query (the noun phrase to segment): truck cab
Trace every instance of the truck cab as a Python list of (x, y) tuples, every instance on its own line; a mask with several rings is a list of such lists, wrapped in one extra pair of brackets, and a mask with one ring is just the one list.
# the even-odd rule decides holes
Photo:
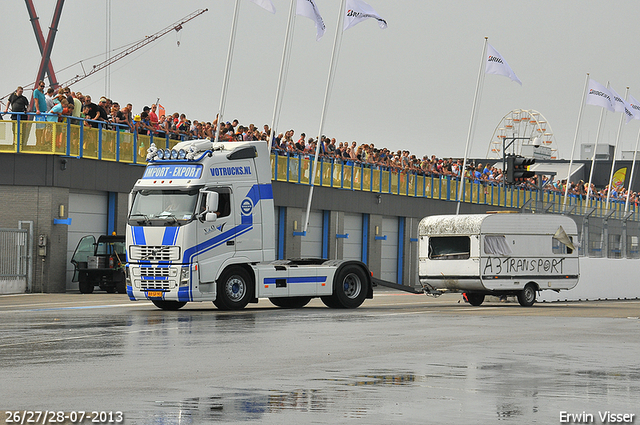
[[(149, 163), (142, 178), (137, 181), (131, 193), (127, 232), (128, 267), (127, 292), (132, 300), (148, 299), (161, 309), (176, 310), (193, 301), (211, 301), (220, 309), (239, 309), (263, 296), (282, 307), (304, 306), (312, 297), (321, 296), (328, 304), (345, 307), (356, 307), (372, 294), (368, 269), (363, 263), (344, 262), (332, 263), (322, 259), (300, 261), (288, 260), (275, 261), (275, 222), (269, 149), (265, 142), (234, 142), (214, 143), (208, 140), (180, 142), (170, 151), (149, 149)], [(333, 290), (338, 286), (340, 295)], [(343, 282), (335, 283), (342, 276)]]

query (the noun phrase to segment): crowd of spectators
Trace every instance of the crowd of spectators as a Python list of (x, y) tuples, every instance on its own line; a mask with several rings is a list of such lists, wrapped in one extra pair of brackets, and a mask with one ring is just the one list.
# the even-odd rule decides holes
[[(253, 124), (246, 126), (239, 124), (238, 120), (218, 123), (217, 117), (212, 121), (189, 120), (184, 113), (158, 114), (158, 105), (144, 106), (139, 114), (134, 114), (132, 103), (123, 105), (106, 97), (100, 97), (96, 105), (90, 95), (72, 91), (68, 88), (60, 88), (57, 92), (50, 87), (44, 96), (46, 107), (38, 103), (38, 94), (43, 94), (45, 83), (40, 81), (34, 93), (34, 101), (29, 110), (48, 111), (55, 120), (62, 121), (69, 119), (74, 123), (96, 128), (101, 125), (109, 129), (119, 126), (121, 130), (140, 134), (179, 140), (215, 138), (215, 132), (219, 127), (219, 141), (247, 141), (256, 140), (271, 141), (271, 150), (279, 155), (291, 155), (313, 158), (318, 150), (321, 160), (351, 164), (360, 164), (366, 167), (436, 177), (445, 176), (459, 180), (462, 173), (463, 159), (446, 158), (424, 155), (421, 159), (407, 150), (392, 151), (387, 148), (378, 148), (373, 143), (337, 142), (335, 138), (322, 136), (318, 147), (318, 140), (301, 133), (296, 139), (294, 130), (289, 130), (274, 137), (267, 123), (260, 129)], [(499, 162), (492, 164), (471, 161), (465, 165), (464, 178), (485, 186), (500, 185), (505, 179)], [(588, 184), (581, 180), (577, 183), (569, 182), (569, 195), (586, 199), (588, 192), (590, 198), (606, 199), (610, 188), (598, 189), (592, 184), (589, 192)], [(611, 187), (610, 199), (624, 201), (629, 193), (630, 202), (637, 204), (640, 196), (635, 192), (628, 193), (625, 187)], [(552, 180), (543, 175), (542, 190), (565, 194), (566, 180)], [(22, 88), (18, 88), (9, 100), (5, 112), (12, 106), (14, 112), (24, 111)], [(538, 189), (538, 182), (532, 178), (519, 183), (520, 188)]]

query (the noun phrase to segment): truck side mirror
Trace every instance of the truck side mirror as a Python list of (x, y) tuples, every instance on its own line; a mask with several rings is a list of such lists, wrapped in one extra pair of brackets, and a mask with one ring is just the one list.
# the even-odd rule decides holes
[(217, 211), (218, 210), (219, 198), (219, 193), (217, 192), (207, 192), (206, 201), (206, 212), (209, 213), (213, 213)]

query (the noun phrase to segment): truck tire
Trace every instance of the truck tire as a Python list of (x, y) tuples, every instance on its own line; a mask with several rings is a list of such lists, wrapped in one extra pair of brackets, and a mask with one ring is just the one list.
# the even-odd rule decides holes
[(157, 307), (163, 310), (171, 311), (175, 311), (178, 310), (187, 304), (186, 302), (172, 301), (151, 299), (152, 303)]
[(485, 298), (485, 294), (471, 293), (466, 293), (468, 302), (473, 306), (480, 306), (483, 302)]
[(536, 286), (532, 283), (528, 283), (522, 291), (517, 294), (517, 298), (520, 305), (524, 307), (532, 307), (536, 300)]
[(276, 306), (282, 308), (294, 309), (303, 307), (309, 303), (312, 297), (305, 297), (301, 296), (299, 297), (275, 297), (269, 298), (270, 302)]
[(89, 294), (93, 293), (94, 289), (94, 284), (92, 281), (88, 280), (88, 278), (85, 273), (81, 273), (79, 277), (79, 289), (82, 294)]
[(127, 293), (126, 282), (124, 281), (118, 281), (120, 282), (116, 282), (116, 291), (120, 294), (125, 294)]
[(126, 294), (127, 290), (126, 281), (124, 271), (120, 271), (113, 275), (119, 279), (120, 280), (114, 280), (116, 291), (120, 294)]
[(109, 283), (111, 284), (105, 286), (105, 291), (110, 294), (116, 293), (116, 289), (113, 283)]
[(339, 302), (332, 296), (325, 296), (321, 297), (321, 300), (325, 305), (326, 306), (330, 308), (341, 308), (341, 306)]
[(242, 309), (250, 302), (253, 297), (254, 289), (254, 285), (253, 280), (247, 271), (243, 268), (235, 266), (225, 270), (217, 281), (217, 297), (213, 302), (216, 307), (221, 310), (238, 310)]
[(323, 300), (326, 305), (333, 308), (357, 308), (364, 302), (368, 290), (366, 276), (362, 268), (355, 265), (347, 265), (338, 271), (333, 285), (334, 293), (330, 298), (329, 304)]

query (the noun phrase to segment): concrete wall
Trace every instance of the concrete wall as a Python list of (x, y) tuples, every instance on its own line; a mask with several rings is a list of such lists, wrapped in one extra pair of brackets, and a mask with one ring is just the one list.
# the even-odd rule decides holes
[[(10, 154), (2, 153), (0, 157), (0, 228), (18, 228), (18, 221), (32, 221), (34, 225), (33, 273), (32, 292), (66, 292), (67, 242), (67, 224), (54, 224), (54, 219), (68, 219), (70, 191), (119, 192), (116, 198), (116, 226), (117, 232), (125, 233), (128, 193), (135, 182), (143, 174), (143, 167), (119, 163), (45, 155)], [(45, 235), (47, 239), (47, 255), (43, 257), (37, 255), (38, 251), (36, 246), (39, 235)], [(61, 205), (65, 211), (60, 215)]]
[(573, 289), (557, 293), (552, 291), (542, 291), (538, 297), (538, 301), (567, 301), (613, 299), (633, 299), (640, 298), (640, 283), (636, 277), (640, 264), (640, 260), (597, 258), (580, 258), (580, 278), (578, 284)]

